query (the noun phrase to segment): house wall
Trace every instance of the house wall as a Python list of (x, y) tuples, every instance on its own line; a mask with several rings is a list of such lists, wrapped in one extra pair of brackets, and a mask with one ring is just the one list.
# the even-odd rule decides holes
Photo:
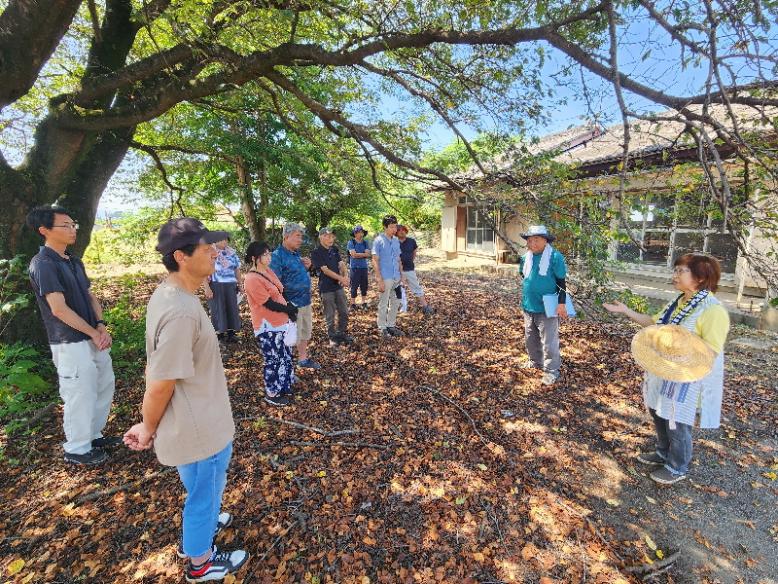
[[(738, 286), (738, 291), (741, 295), (744, 288), (761, 289), (767, 291), (767, 285), (765, 280), (749, 266), (745, 258), (739, 253), (735, 275), (735, 279)], [(765, 254), (772, 249), (775, 243), (759, 232), (757, 230), (752, 236), (749, 243), (750, 249), (760, 252), (761, 254)]]
[(456, 238), (457, 246), (456, 244), (457, 253), (466, 252), (466, 233), (467, 211), (466, 207), (457, 206), (456, 209), (457, 214), (456, 229)]
[(441, 249), (449, 254), (456, 254), (457, 250), (457, 208), (456, 204), (452, 205), (448, 204), (448, 195), (442, 211), (441, 222)]

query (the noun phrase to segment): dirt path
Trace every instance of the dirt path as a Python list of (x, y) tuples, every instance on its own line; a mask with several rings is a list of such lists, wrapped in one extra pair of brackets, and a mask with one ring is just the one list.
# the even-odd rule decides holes
[[(224, 507), (237, 515), (235, 528), (226, 531), (217, 543), (246, 546), (254, 557), (235, 582), (356, 583), (639, 582), (627, 568), (653, 560), (678, 548), (682, 555), (671, 571), (653, 580), (666, 583), (774, 582), (776, 572), (776, 486), (775, 381), (778, 377), (777, 350), (728, 344), (727, 404), (723, 429), (697, 433), (695, 462), (690, 480), (671, 488), (657, 488), (633, 462), (633, 454), (650, 443), (651, 429), (638, 397), (640, 374), (627, 353), (632, 330), (623, 325), (571, 322), (562, 326), (563, 381), (549, 391), (515, 366), (524, 353), (513, 279), (429, 270), (422, 276), (438, 312), (432, 319), (410, 313), (399, 322), (409, 334), (391, 346), (375, 334), (373, 314), (357, 313), (349, 326), (357, 344), (350, 350), (326, 349), (318, 316), (314, 341), (322, 372), (303, 374), (295, 407), (271, 411), (261, 400), (261, 360), (249, 337), (224, 358), (238, 430)], [(61, 463), (61, 419), (57, 418), (35, 435), (7, 445), (1, 476), (0, 573), (7, 582), (173, 582), (182, 574), (175, 556), (182, 494), (175, 472), (164, 472), (150, 455), (119, 451), (102, 470), (74, 470)], [(118, 433), (132, 422), (143, 392), (139, 379), (121, 379), (109, 428)], [(329, 438), (320, 432), (345, 430), (356, 433)], [(748, 332), (750, 338), (772, 343), (773, 337)]]

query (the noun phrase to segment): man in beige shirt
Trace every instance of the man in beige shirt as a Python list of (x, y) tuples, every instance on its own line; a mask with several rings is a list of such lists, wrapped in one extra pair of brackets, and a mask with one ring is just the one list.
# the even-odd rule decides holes
[(183, 534), (178, 556), (189, 558), (185, 574), (187, 582), (219, 580), (236, 571), (248, 560), (245, 550), (219, 551), (213, 543), (214, 535), (232, 522), (232, 515), (220, 511), (235, 429), (216, 333), (196, 294), (204, 279), (213, 272), (216, 253), (213, 243), (225, 238), (225, 232), (210, 232), (196, 219), (183, 218), (169, 221), (160, 229), (157, 249), (169, 274), (150, 297), (146, 319), (146, 390), (142, 406), (143, 420), (125, 433), (124, 441), (133, 451), (153, 447), (162, 465), (176, 466), (187, 493), (182, 520)]

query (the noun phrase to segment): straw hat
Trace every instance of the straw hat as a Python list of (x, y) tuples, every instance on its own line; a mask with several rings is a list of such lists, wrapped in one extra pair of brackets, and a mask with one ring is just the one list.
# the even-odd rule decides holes
[(653, 325), (644, 328), (633, 337), (631, 348), (633, 358), (645, 370), (663, 379), (678, 382), (687, 382), (696, 381), (706, 376), (712, 369), (715, 355), (701, 338), (681, 326), (671, 325)]

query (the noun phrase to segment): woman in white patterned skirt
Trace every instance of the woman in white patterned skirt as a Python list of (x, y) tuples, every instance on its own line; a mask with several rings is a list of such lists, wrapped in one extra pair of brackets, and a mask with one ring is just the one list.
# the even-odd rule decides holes
[(698, 414), (698, 425), (702, 428), (719, 428), (723, 398), (724, 360), (723, 349), (730, 326), (728, 313), (715, 296), (721, 272), (718, 260), (706, 254), (690, 253), (677, 258), (673, 271), (673, 285), (682, 293), (658, 314), (653, 316), (636, 312), (620, 302), (602, 304), (610, 312), (624, 314), (643, 327), (658, 324), (674, 324), (685, 328), (700, 337), (715, 354), (712, 370), (703, 378), (688, 384), (682, 392), (668, 392), (664, 389), (672, 384), (646, 371), (643, 389), (645, 402), (653, 419), (657, 437), (656, 451), (641, 453), (636, 459), (643, 464), (659, 466), (649, 475), (656, 483), (673, 484), (686, 478), (692, 456), (692, 429)]

